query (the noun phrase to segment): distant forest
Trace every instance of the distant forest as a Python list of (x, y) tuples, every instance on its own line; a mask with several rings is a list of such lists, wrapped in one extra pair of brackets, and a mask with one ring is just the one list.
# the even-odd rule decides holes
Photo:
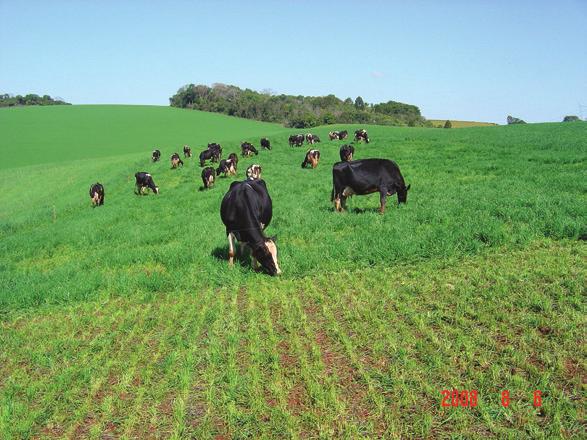
[(71, 104), (59, 99), (55, 99), (47, 95), (40, 96), (35, 94), (28, 94), (24, 96), (20, 95), (0, 94), (0, 107), (26, 106), (37, 105), (43, 106), (52, 105), (71, 105)]
[(305, 128), (326, 124), (345, 123), (375, 124), (401, 126), (433, 126), (421, 114), (418, 106), (392, 101), (376, 104), (368, 104), (359, 96), (354, 101), (350, 98), (342, 100), (332, 94), (318, 97), (285, 95), (275, 95), (269, 92), (260, 93), (249, 89), (242, 89), (235, 86), (216, 83), (211, 86), (190, 84), (182, 87), (170, 99), (170, 106), (214, 112), (261, 121), (283, 123), (286, 127)]

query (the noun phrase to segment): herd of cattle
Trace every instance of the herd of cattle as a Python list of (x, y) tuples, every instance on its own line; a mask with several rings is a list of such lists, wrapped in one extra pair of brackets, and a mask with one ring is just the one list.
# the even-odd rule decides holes
[[(242, 247), (249, 248), (253, 267), (257, 269), (259, 264), (270, 276), (281, 273), (277, 260), (277, 249), (274, 237), (266, 237), (263, 232), (270, 224), (272, 217), (272, 202), (265, 183), (261, 178), (262, 169), (258, 164), (252, 164), (246, 169), (246, 180), (232, 182), (222, 201), (220, 210), (221, 218), (225, 226), (229, 245), (228, 256), (230, 265), (234, 261), (236, 245), (240, 243)], [(346, 144), (341, 146), (339, 153), (341, 160), (333, 165), (333, 186), (331, 198), (337, 211), (344, 211), (347, 197), (380, 192), (380, 212), (384, 214), (387, 196), (397, 194), (398, 203), (405, 203), (410, 185), (407, 186), (397, 164), (392, 160), (371, 158), (353, 161), (354, 145)], [(236, 176), (239, 158), (236, 153), (230, 153), (227, 159), (222, 159), (222, 146), (217, 143), (211, 143), (199, 154), (202, 181), (205, 189), (211, 188), (214, 184), (216, 176)], [(149, 188), (154, 194), (159, 194), (159, 188), (154, 182), (150, 173), (138, 171), (135, 175), (136, 195), (144, 195)], [(289, 137), (289, 146), (302, 146), (304, 141), (311, 146), (320, 141), (320, 137), (313, 134), (297, 134)], [(104, 186), (98, 182), (90, 186), (90, 198), (93, 206), (103, 205), (105, 195)], [(316, 168), (320, 159), (320, 151), (316, 149), (309, 149), (301, 166)], [(246, 157), (258, 154), (258, 150), (249, 142), (242, 142), (241, 147), (241, 156)], [(347, 131), (334, 131), (329, 133), (330, 140), (344, 140), (349, 136)], [(363, 129), (355, 131), (355, 141), (369, 142), (367, 131)], [(172, 169), (185, 164), (177, 152), (170, 157)], [(261, 148), (271, 150), (271, 143), (266, 137), (260, 140)], [(158, 162), (162, 156), (160, 150), (155, 149), (152, 153), (152, 162)], [(192, 157), (191, 148), (185, 144), (183, 148), (184, 158)], [(205, 166), (207, 161), (219, 164), (216, 169), (210, 166)]]

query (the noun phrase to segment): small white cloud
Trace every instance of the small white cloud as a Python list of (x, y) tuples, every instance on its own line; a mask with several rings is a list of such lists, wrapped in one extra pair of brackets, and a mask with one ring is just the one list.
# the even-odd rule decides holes
[(372, 73), (371, 71), (371, 76), (375, 78), (380, 78), (384, 77), (385, 74), (383, 72), (379, 71), (373, 71)]

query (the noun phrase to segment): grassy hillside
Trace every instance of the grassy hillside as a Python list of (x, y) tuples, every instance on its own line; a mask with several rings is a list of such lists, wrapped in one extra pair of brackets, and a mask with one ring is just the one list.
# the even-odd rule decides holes
[[(411, 188), (406, 205), (377, 214), (377, 195), (350, 199), (348, 214), (333, 213), (330, 201), (331, 169), (342, 143), (326, 141), (329, 127), (320, 127), (322, 160), (317, 170), (300, 169), (305, 150), (287, 147), (288, 130), (272, 125), (168, 108), (73, 106), (82, 116), (63, 113), (64, 108), (36, 109), (20, 119), (21, 126), (38, 127), (37, 133), (0, 139), (1, 155), (16, 158), (19, 151), (45, 151), (34, 165), (5, 167), (0, 172), (0, 428), (3, 437), (99, 437), (104, 436), (197, 438), (379, 436), (395, 437), (580, 436), (584, 414), (585, 347), (586, 223), (587, 130), (580, 124), (550, 124), (441, 130), (368, 126), (371, 144), (357, 146), (356, 157), (387, 157), (396, 160)], [(219, 203), (231, 180), (220, 178), (215, 189), (201, 192), (200, 167), (190, 159), (182, 170), (169, 170), (168, 156), (187, 142), (197, 151), (208, 141), (222, 141), (225, 154), (238, 150), (238, 141), (247, 137), (257, 143), (261, 136), (270, 136), (275, 150), (239, 162), (239, 177), (249, 163), (261, 163), (274, 204), (274, 218), (267, 233), (277, 234), (282, 278), (253, 273), (247, 263), (229, 270), (226, 261), (226, 239), (219, 215)], [(477, 408), (442, 408), (442, 389), (477, 389), (481, 400)], [(140, 198), (133, 194), (134, 172), (150, 171), (162, 192)], [(90, 209), (88, 186), (98, 180), (106, 186), (106, 205)], [(97, 133), (104, 151), (86, 151), (79, 132)], [(165, 161), (152, 165), (149, 150), (160, 144)], [(543, 391), (544, 406), (532, 408), (531, 394), (536, 388)], [(513, 400), (508, 409), (500, 406), (500, 392), (509, 389)], [(134, 121), (136, 139), (117, 120)], [(85, 121), (82, 131), (68, 129), (76, 119)], [(105, 118), (120, 129), (103, 131)]]
[[(496, 126), (499, 124), (487, 122), (470, 121), (450, 120), (451, 122), (452, 128), (464, 128), (477, 127), (492, 126)], [(446, 120), (442, 120), (428, 119), (433, 125), (435, 127), (444, 127)]]

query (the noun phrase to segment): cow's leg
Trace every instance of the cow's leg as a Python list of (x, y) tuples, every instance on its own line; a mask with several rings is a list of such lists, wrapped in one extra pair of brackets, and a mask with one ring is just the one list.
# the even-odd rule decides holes
[(379, 189), (380, 195), (380, 208), (379, 210), (382, 215), (385, 211), (386, 200), (387, 194), (388, 191), (386, 187), (382, 187)]
[(227, 237), (228, 238), (229, 246), (229, 250), (228, 254), (229, 258), (229, 265), (233, 265), (234, 264), (235, 250), (235, 245), (234, 241), (235, 237), (232, 233), (229, 233)]

